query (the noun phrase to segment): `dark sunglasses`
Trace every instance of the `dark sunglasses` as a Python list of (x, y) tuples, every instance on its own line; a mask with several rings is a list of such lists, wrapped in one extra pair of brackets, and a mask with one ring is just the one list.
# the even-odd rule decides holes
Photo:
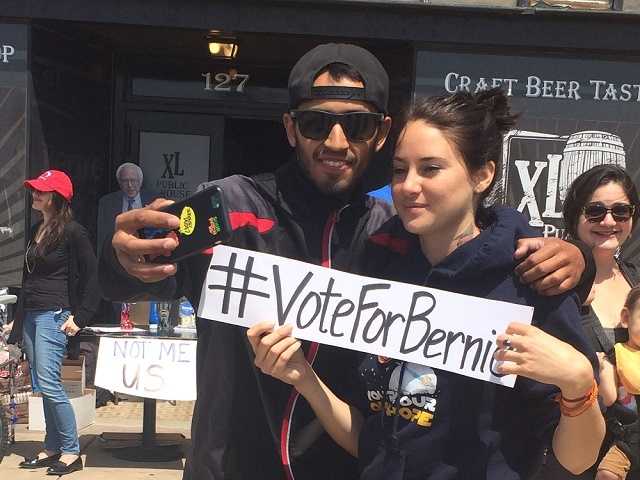
[(340, 125), (348, 140), (355, 142), (361, 142), (370, 140), (376, 133), (379, 126), (384, 119), (384, 113), (364, 112), (352, 112), (340, 114), (318, 110), (294, 110), (290, 112), (291, 116), (297, 123), (299, 131), (304, 137), (315, 140), (323, 140), (327, 138), (331, 130), (336, 123)]
[(617, 222), (626, 222), (634, 216), (635, 209), (635, 205), (627, 204), (616, 204), (609, 208), (605, 207), (603, 204), (597, 203), (586, 204), (583, 210), (586, 220), (591, 223), (598, 223), (602, 221), (608, 213), (611, 213), (613, 218)]

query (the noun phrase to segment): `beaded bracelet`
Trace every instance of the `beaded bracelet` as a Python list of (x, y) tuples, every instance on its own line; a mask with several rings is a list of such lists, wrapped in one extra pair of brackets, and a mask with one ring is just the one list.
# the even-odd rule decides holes
[[(557, 394), (554, 399), (559, 404), (560, 410), (562, 415), (568, 417), (577, 417), (586, 411), (596, 402), (598, 395), (598, 386), (596, 381), (594, 378), (592, 387), (584, 396), (573, 399), (564, 398), (561, 393)], [(568, 403), (572, 405), (567, 405)]]

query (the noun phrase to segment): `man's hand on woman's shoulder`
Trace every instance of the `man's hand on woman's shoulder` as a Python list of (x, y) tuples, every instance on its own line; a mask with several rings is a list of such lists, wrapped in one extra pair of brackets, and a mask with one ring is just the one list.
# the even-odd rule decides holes
[(515, 270), (522, 282), (529, 285), (542, 295), (555, 295), (567, 292), (578, 285), (585, 269), (585, 259), (580, 249), (576, 246), (561, 239), (549, 237), (545, 238), (527, 238), (518, 240), (517, 247), (513, 257), (517, 260), (522, 260)]

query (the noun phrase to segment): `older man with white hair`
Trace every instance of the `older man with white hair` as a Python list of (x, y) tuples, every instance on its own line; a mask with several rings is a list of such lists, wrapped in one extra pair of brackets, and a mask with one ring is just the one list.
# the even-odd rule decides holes
[(127, 162), (120, 165), (116, 171), (116, 177), (121, 190), (105, 195), (99, 200), (97, 230), (97, 250), (100, 252), (105, 239), (110, 237), (114, 233), (115, 217), (121, 213), (136, 208), (141, 208), (152, 202), (158, 196), (141, 189), (143, 181), (143, 173), (141, 168), (137, 165), (131, 162)]

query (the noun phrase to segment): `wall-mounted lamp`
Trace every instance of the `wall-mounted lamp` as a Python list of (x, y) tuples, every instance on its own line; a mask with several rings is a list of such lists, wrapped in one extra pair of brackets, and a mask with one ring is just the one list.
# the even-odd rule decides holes
[(238, 39), (234, 36), (229, 34), (225, 34), (219, 31), (211, 30), (207, 36), (207, 39), (209, 51), (212, 56), (221, 59), (232, 60), (236, 58), (238, 51)]

